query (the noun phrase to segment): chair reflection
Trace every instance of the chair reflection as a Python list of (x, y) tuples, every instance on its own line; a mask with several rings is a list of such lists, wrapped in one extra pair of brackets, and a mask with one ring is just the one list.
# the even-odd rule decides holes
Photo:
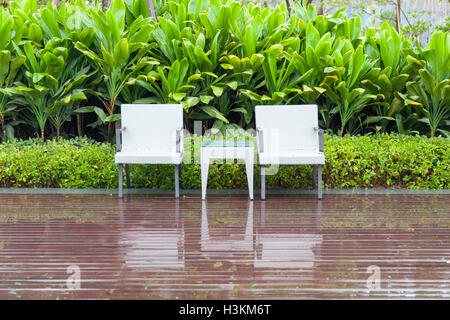
[[(266, 223), (265, 202), (261, 203), (261, 213), (260, 224), (256, 234), (256, 253), (254, 259), (254, 264), (255, 268), (299, 269), (304, 268), (313, 268), (316, 254), (322, 245), (323, 237), (320, 233), (320, 201), (318, 204), (318, 209), (315, 216), (315, 220), (312, 229), (311, 227), (305, 232), (300, 233), (294, 230), (289, 233), (285, 231), (282, 233), (274, 233)], [(281, 229), (286, 231), (286, 228)]]
[[(184, 269), (185, 265), (185, 250), (185, 234), (183, 225), (180, 219), (180, 209), (179, 200), (175, 199), (175, 214), (174, 221), (164, 219), (164, 225), (156, 226), (139, 226), (133, 225), (132, 229), (122, 233), (120, 243), (122, 247), (126, 248), (124, 255), (125, 266), (134, 269), (138, 269), (142, 271), (154, 271), (168, 269)], [(123, 200), (121, 208), (121, 220), (122, 224), (126, 221), (125, 202)]]

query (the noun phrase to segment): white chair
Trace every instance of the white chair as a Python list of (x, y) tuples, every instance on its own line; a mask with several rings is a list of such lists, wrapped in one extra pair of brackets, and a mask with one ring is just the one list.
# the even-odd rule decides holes
[(313, 179), (314, 189), (316, 184), (318, 189), (318, 199), (322, 199), (322, 167), (325, 163), (325, 157), (323, 151), (323, 130), (318, 128), (318, 110), (316, 105), (279, 105), (275, 106), (256, 106), (255, 110), (257, 139), (259, 161), (261, 169), (261, 199), (265, 200), (265, 184), (266, 166), (271, 165), (313, 165)]
[(183, 109), (181, 104), (123, 104), (121, 107), (121, 118), (122, 128), (116, 130), (116, 140), (117, 152), (115, 156), (115, 162), (119, 164), (119, 198), (123, 198), (123, 164), (125, 166), (127, 181), (127, 187), (130, 188), (129, 164), (175, 164), (175, 197), (179, 198), (179, 182), (180, 168), (183, 155), (183, 133), (182, 129), (183, 121)]

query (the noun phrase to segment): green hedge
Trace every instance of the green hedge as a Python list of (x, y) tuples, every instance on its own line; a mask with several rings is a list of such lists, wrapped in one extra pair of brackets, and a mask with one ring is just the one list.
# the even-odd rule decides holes
[[(325, 188), (373, 188), (384, 187), (403, 188), (448, 189), (450, 185), (450, 140), (442, 138), (433, 138), (392, 135), (352, 136), (339, 137), (325, 135), (326, 163), (323, 174)], [(108, 144), (96, 142), (85, 138), (78, 138), (70, 140), (54, 139), (43, 143), (38, 139), (8, 142), (0, 145), (0, 187), (48, 187), (71, 188), (117, 188), (117, 167), (114, 163), (115, 147)], [(138, 188), (154, 188), (169, 189), (173, 188), (173, 167), (169, 165), (137, 165), (131, 167), (132, 186)], [(247, 188), (244, 164), (220, 165), (215, 164), (210, 167), (208, 186), (215, 189)], [(281, 166), (277, 174), (267, 177), (268, 188), (311, 188), (311, 180), (312, 170), (311, 166)], [(183, 164), (181, 176), (182, 189), (198, 189), (201, 185), (199, 164)], [(259, 167), (255, 166), (255, 177), (259, 177)], [(188, 148), (190, 141), (188, 137), (184, 148)], [(259, 179), (255, 179), (256, 187), (259, 186)]]

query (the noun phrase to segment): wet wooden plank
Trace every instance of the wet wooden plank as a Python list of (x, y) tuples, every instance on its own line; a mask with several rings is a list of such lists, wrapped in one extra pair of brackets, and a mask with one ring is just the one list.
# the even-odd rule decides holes
[[(205, 299), (367, 298), (450, 298), (450, 196), (445, 194), (427, 195), (412, 194), (366, 195), (326, 195), (321, 202), (313, 195), (270, 195), (264, 203), (258, 200), (251, 202), (244, 195), (210, 195), (203, 204), (199, 195), (184, 196), (179, 201), (168, 195), (131, 195), (122, 200), (110, 195), (1, 194), (0, 199), (0, 298), (13, 299), (23, 298), (38, 299), (72, 298)], [(67, 284), (67, 268), (73, 264), (80, 268), (81, 290), (71, 290)], [(380, 289), (368, 290), (368, 266), (378, 266), (381, 275)]]

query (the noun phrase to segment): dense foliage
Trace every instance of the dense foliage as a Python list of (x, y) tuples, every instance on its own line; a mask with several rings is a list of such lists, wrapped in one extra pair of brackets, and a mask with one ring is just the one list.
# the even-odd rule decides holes
[[(433, 139), (401, 135), (376, 134), (376, 135), (338, 137), (325, 135), (325, 146), (326, 161), (323, 174), (325, 188), (369, 188), (386, 187), (401, 188), (446, 189), (450, 188), (450, 143), (448, 139), (438, 137)], [(117, 166), (114, 162), (115, 148), (108, 143), (102, 143), (84, 138), (54, 139), (43, 142), (39, 139), (7, 142), (0, 145), (0, 187), (49, 187), (72, 188), (117, 188)], [(174, 184), (173, 165), (131, 165), (131, 180), (133, 188), (173, 189)], [(217, 189), (230, 188), (247, 188), (245, 169), (244, 164), (211, 164), (208, 183), (208, 187)], [(280, 166), (277, 175), (267, 176), (268, 186), (272, 188), (303, 188), (307, 189), (312, 187), (312, 166)], [(192, 164), (186, 152), (181, 172), (181, 186), (185, 189), (199, 189), (201, 185), (200, 164)], [(196, 137), (185, 138), (185, 150), (194, 145), (192, 140), (201, 139)], [(259, 187), (259, 166), (255, 165), (255, 187)]]
[(0, 8), (0, 114), (3, 140), (14, 137), (76, 135), (87, 133), (93, 137), (112, 137), (113, 123), (120, 119), (120, 104), (125, 103), (183, 103), (185, 112), (185, 128), (192, 129), (192, 120), (203, 120), (206, 127), (222, 130), (239, 127), (254, 128), (254, 106), (260, 104), (296, 104), (315, 103), (319, 105), (321, 126), (331, 133), (399, 132), (403, 134), (448, 135), (450, 106), (450, 36), (448, 32), (435, 32), (426, 48), (399, 34), (386, 23), (377, 31), (372, 29), (362, 32), (360, 18), (348, 18), (342, 9), (330, 16), (319, 16), (313, 6), (305, 7), (297, 1), (293, 5), (289, 16), (284, 3), (272, 10), (251, 4), (244, 6), (234, 0), (154, 1), (158, 16), (157, 23), (150, 19), (146, 0), (114, 0), (107, 12), (78, 0), (55, 7), (50, 4), (38, 9), (35, 0), (15, 0), (8, 9)]

